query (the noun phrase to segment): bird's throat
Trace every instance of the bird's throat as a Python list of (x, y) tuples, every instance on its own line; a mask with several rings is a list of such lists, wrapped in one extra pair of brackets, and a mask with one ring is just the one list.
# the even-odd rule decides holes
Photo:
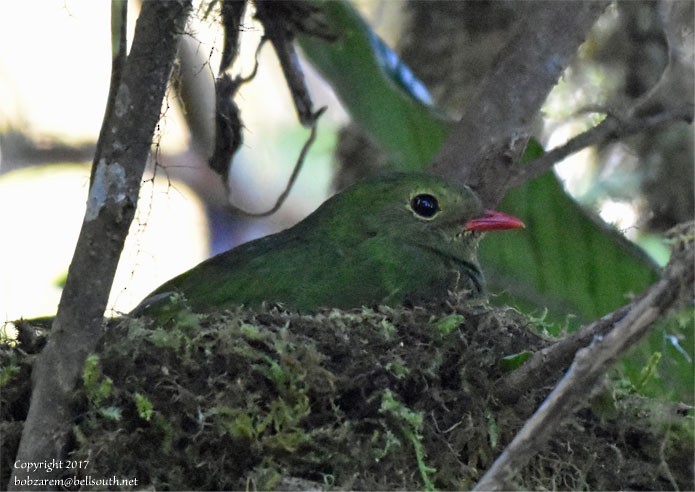
[[(452, 289), (463, 289), (470, 290), (470, 297), (480, 297), (485, 294), (484, 277), (477, 263), (474, 252), (465, 256), (457, 251), (446, 250), (431, 246), (422, 246), (426, 251), (439, 257), (450, 267), (452, 271), (458, 274), (456, 285), (451, 285)], [(470, 258), (464, 257), (469, 255)]]

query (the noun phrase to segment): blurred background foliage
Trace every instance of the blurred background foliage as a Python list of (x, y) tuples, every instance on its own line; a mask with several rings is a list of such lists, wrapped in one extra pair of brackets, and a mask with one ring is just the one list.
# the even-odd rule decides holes
[[(329, 107), (297, 184), (278, 214), (258, 221), (229, 212), (228, 202), (254, 213), (269, 209), (281, 192), (308, 132), (299, 125), (280, 69), (269, 44), (261, 49), (257, 77), (241, 88), (237, 98), (244, 126), (244, 145), (233, 161), (228, 190), (205, 165), (213, 142), (214, 81), (222, 35), (215, 10), (207, 16), (207, 3), (200, 4), (188, 37), (183, 40), (174, 83), (167, 98), (145, 196), (126, 259), (121, 262), (110, 306), (126, 312), (155, 286), (206, 257), (253, 238), (287, 227), (315, 209), (329, 194), (362, 177), (384, 169), (424, 169), (492, 64), (529, 2), (499, 1), (451, 2), (375, 1), (319, 3), (330, 31), (344, 33), (334, 42), (302, 34), (297, 39), (304, 55), (302, 63), (315, 107)], [(554, 171), (512, 190), (497, 208), (522, 217), (528, 229), (485, 240), (480, 255), (496, 303), (506, 303), (545, 321), (549, 333), (571, 330), (628, 302), (658, 277), (658, 267), (669, 259), (663, 233), (676, 224), (693, 219), (693, 126), (679, 123), (583, 150), (560, 162)], [(81, 220), (90, 161), (108, 87), (108, 2), (43, 0), (47, 7), (38, 13), (16, 2), (0, 4), (0, 224), (6, 233), (0, 247), (0, 315), (8, 319), (53, 313)], [(693, 103), (693, 1), (617, 1), (608, 8), (546, 102), (535, 123), (529, 160), (596, 125), (608, 114), (619, 115), (641, 102), (649, 112)], [(690, 310), (665, 320), (623, 364), (630, 381), (643, 392), (692, 401), (693, 316)], [(242, 24), (240, 55), (233, 72), (249, 75), (262, 29), (248, 8)], [(46, 60), (51, 78), (37, 81), (30, 64)], [(53, 253), (58, 256), (50, 268), (42, 261)], [(646, 380), (640, 375), (659, 358)]]

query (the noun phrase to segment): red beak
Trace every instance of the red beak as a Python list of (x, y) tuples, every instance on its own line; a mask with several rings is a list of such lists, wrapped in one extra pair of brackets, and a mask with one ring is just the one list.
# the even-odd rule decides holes
[(525, 226), (521, 220), (513, 216), (492, 210), (485, 210), (483, 215), (478, 218), (472, 219), (466, 223), (465, 230), (470, 231), (479, 231), (502, 230), (524, 228)]

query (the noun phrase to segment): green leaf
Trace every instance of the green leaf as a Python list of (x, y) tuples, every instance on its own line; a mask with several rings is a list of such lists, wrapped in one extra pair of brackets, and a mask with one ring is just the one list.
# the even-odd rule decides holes
[(519, 367), (534, 354), (529, 351), (524, 351), (519, 353), (509, 355), (501, 358), (500, 363), (501, 367), (506, 371), (510, 371)]
[(598, 219), (591, 217), (566, 194), (560, 182), (552, 173), (548, 173), (508, 193), (499, 208), (520, 217), (526, 223), (527, 229), (511, 233), (491, 235), (481, 243), (480, 259), (492, 291), (504, 291), (501, 301), (519, 305), (527, 311), (544, 307), (548, 309), (549, 317), (563, 324), (568, 316), (575, 316), (574, 324), (595, 319), (628, 302), (630, 294), (638, 294), (657, 279), (658, 268), (645, 254), (616, 231)]
[(635, 385), (638, 390), (643, 387), (652, 379), (656, 371), (656, 367), (661, 359), (662, 355), (660, 352), (654, 352), (650, 357), (647, 366), (643, 368), (640, 372), (640, 376), (638, 380)]
[(152, 417), (154, 409), (152, 402), (144, 395), (138, 392), (137, 391), (134, 395), (135, 402), (138, 414), (141, 418), (147, 421), (150, 421)]
[(442, 318), (434, 321), (434, 328), (438, 331), (443, 335), (447, 335), (457, 328), (465, 319), (464, 315), (456, 314), (452, 314)]

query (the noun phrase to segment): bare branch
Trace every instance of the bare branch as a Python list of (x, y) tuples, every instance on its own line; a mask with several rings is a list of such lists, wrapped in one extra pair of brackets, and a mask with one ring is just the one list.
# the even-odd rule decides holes
[[(101, 129), (98, 137), (94, 156), (101, 156), (104, 152), (104, 148), (107, 138), (106, 132), (110, 129), (106, 123), (112, 120), (115, 108), (118, 91), (127, 57), (127, 2), (117, 0), (112, 2), (111, 7), (111, 30), (112, 62), (110, 82), (105, 111)], [(90, 178), (94, 179), (94, 172)], [(93, 181), (89, 181), (91, 186)]]
[[(102, 332), (103, 315), (119, 257), (135, 211), (140, 184), (150, 150), (154, 130), (159, 118), (162, 101), (171, 72), (180, 34), (183, 30), (191, 4), (190, 0), (167, 1), (145, 1), (138, 19), (131, 51), (122, 68), (122, 72), (113, 100), (113, 110), (108, 110), (93, 166), (87, 209), (58, 310), (46, 347), (37, 359), (32, 375), (34, 385), (30, 406), (16, 459), (26, 462), (40, 463), (62, 458), (73, 418), (71, 403), (75, 388), (80, 380), (85, 358), (95, 347)], [(37, 469), (31, 479), (48, 479), (65, 470), (44, 468)], [(14, 479), (26, 479), (17, 469), (10, 480), (9, 489), (27, 489), (26, 483)], [(54, 489), (48, 480), (27, 488)], [(126, 1), (119, 2), (125, 8)]]
[(614, 329), (604, 336), (596, 336), (592, 344), (578, 351), (571, 367), (561, 381), (527, 422), (478, 483), (474, 490), (496, 491), (505, 489), (509, 480), (537, 453), (561, 423), (587, 395), (600, 376), (604, 374), (617, 359), (642, 338), (660, 316), (685, 303), (692, 304), (692, 286), (695, 279), (695, 226), (693, 221), (683, 228), (683, 233), (676, 239), (671, 259), (660, 281), (655, 284), (637, 301), (633, 303), (628, 313), (616, 323)]
[(516, 171), (509, 181), (509, 187), (518, 186), (539, 176), (550, 170), (557, 163), (572, 154), (590, 146), (613, 140), (619, 140), (629, 136), (657, 128), (678, 121), (684, 121), (692, 124), (693, 116), (693, 105), (686, 105), (683, 107), (648, 116), (637, 117), (623, 122), (615, 116), (609, 115), (599, 124), (593, 128), (571, 139), (563, 145), (555, 148)]
[(220, 75), (230, 69), (239, 52), (239, 36), (241, 29), (241, 24), (247, 5), (246, 0), (221, 0), (220, 4), (221, 8), (222, 25), (224, 28), (224, 35), (223, 50), (218, 73)]

